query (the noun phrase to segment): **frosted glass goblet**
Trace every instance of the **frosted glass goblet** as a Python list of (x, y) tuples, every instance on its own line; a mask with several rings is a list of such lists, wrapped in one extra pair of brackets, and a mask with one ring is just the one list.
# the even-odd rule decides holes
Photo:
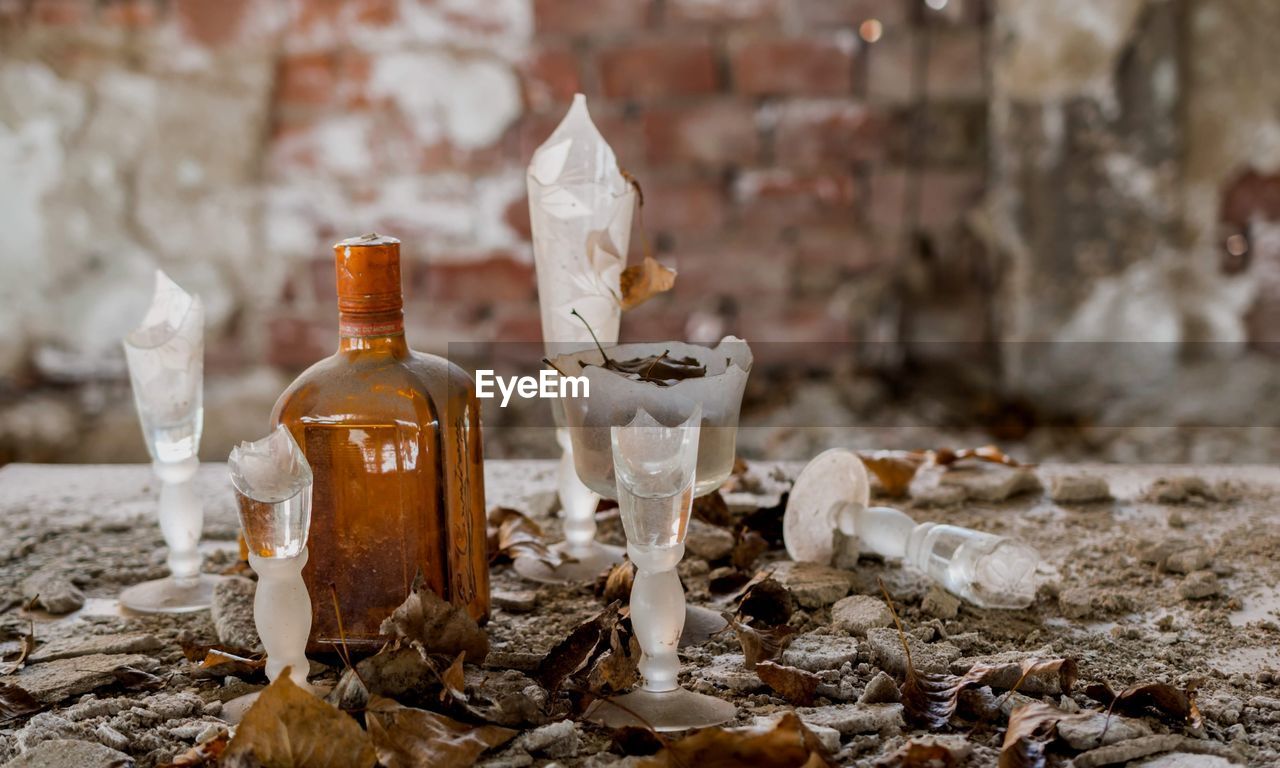
[(641, 409), (629, 424), (610, 430), (620, 512), (627, 538), (627, 552), (637, 568), (630, 600), (632, 626), (643, 653), (638, 667), (644, 681), (638, 690), (594, 702), (585, 715), (587, 719), (609, 727), (642, 726), (658, 731), (675, 731), (717, 725), (733, 718), (737, 709), (728, 701), (684, 689), (678, 684), (679, 662), (677, 650), (685, 620), (685, 596), (675, 568), (684, 555), (684, 540), (692, 507), (700, 434), (700, 408), (695, 405), (689, 420), (668, 428)]
[[(583, 94), (577, 94), (563, 120), (533, 155), (526, 175), (543, 336), (548, 357), (593, 347), (595, 338), (606, 344), (617, 343), (621, 316), (621, 274), (625, 268), (636, 196), (634, 186), (622, 175), (615, 154), (590, 118)], [(557, 423), (557, 440), (562, 450), (557, 480), (565, 539), (550, 548), (567, 559), (555, 568), (534, 558), (518, 558), (514, 565), (517, 572), (534, 581), (558, 583), (591, 580), (623, 559), (624, 549), (596, 542), (595, 512), (600, 496), (581, 482), (574, 468), (573, 445), (564, 426), (559, 403), (552, 404)]]
[(200, 573), (201, 559), (198, 550), (203, 521), (203, 507), (191, 483), (198, 468), (198, 450), (202, 426), (203, 340), (203, 308), (199, 297), (189, 294), (157, 269), (153, 299), (142, 322), (123, 342), (135, 403), (152, 466), (162, 484), (159, 497), (160, 526), (168, 549), (169, 577), (134, 585), (121, 592), (120, 603), (131, 610), (150, 613), (185, 613), (209, 608), (218, 577)]
[(1041, 560), (1036, 550), (1019, 540), (959, 526), (929, 522), (919, 524), (898, 509), (870, 506), (870, 483), (864, 464), (855, 451), (836, 448), (821, 453), (801, 471), (790, 493), (784, 519), (784, 541), (792, 560), (830, 564), (838, 551), (837, 531), (847, 537), (843, 545), (853, 548), (854, 557), (861, 551), (903, 560), (920, 570), (949, 592), (981, 608), (1023, 609), (1034, 601), (1036, 589), (1034, 574)]
[[(272, 682), (287, 668), (294, 683), (306, 689), (309, 664), (304, 652), (311, 627), (311, 601), (301, 574), (308, 555), (306, 546), (311, 516), (312, 472), (298, 444), (282, 424), (268, 436), (255, 442), (243, 442), (232, 450), (228, 463), (237, 501), (240, 524), (249, 553), (249, 562), (258, 577), (254, 603), (255, 624), (267, 655), (266, 674)], [(232, 715), (242, 714), (256, 697), (255, 693), (227, 702)]]

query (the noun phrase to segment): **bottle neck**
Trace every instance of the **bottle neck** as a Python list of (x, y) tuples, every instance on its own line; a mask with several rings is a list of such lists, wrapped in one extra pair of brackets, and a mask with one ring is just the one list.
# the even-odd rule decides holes
[(360, 351), (381, 352), (398, 356), (407, 355), (408, 349), (404, 334), (402, 310), (398, 309), (378, 312), (339, 312), (339, 352)]

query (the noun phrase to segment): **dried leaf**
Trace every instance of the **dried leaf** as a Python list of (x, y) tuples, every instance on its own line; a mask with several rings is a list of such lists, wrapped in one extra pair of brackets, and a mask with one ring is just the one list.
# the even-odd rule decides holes
[(724, 595), (741, 591), (751, 579), (747, 574), (735, 568), (729, 567), (720, 567), (710, 572), (708, 579), (708, 588), (711, 593), (717, 595)]
[(15, 684), (0, 682), (0, 724), (40, 711), (45, 707), (36, 700), (26, 690)]
[(1054, 737), (1058, 723), (1069, 714), (1055, 707), (1039, 702), (1033, 702), (1016, 708), (1011, 712), (997, 768), (1041, 768), (1046, 764), (1045, 753), (1046, 746)]
[(628, 690), (639, 682), (640, 677), (638, 667), (641, 656), (641, 651), (638, 640), (623, 622), (618, 622), (613, 627), (610, 633), (609, 649), (597, 657), (588, 676), (588, 688), (593, 694), (607, 695)]
[(614, 731), (610, 738), (614, 747), (625, 755), (632, 756), (642, 756), (653, 755), (663, 748), (665, 743), (661, 737), (653, 731), (647, 728), (636, 726), (625, 726)]
[(765, 731), (753, 728), (739, 729), (707, 728), (667, 745), (662, 751), (650, 758), (639, 762), (640, 768), (738, 768), (748, 766), (755, 768), (813, 768), (830, 765), (820, 741), (803, 724), (794, 712), (786, 712), (772, 729)]
[(416, 768), (423, 765), (438, 768), (468, 768), (486, 750), (504, 744), (517, 734), (514, 730), (493, 725), (472, 726), (430, 711), (402, 706), (392, 700), (374, 695), (370, 700), (366, 714), (366, 725), (379, 763), (386, 768)]
[(164, 686), (164, 681), (159, 677), (146, 671), (130, 666), (124, 666), (112, 670), (113, 676), (118, 684), (129, 690), (154, 690)]
[(723, 527), (730, 527), (733, 522), (731, 511), (719, 490), (694, 499), (691, 511), (691, 516), (706, 523)]
[(1189, 686), (1185, 691), (1164, 683), (1150, 683), (1131, 686), (1116, 694), (1106, 683), (1096, 683), (1085, 687), (1085, 694), (1107, 707), (1109, 712), (1138, 716), (1153, 712), (1166, 719), (1176, 723), (1189, 725), (1194, 728), (1200, 726), (1201, 718), (1196, 701), (1196, 685)]
[(603, 576), (597, 579), (596, 592), (607, 604), (617, 601), (628, 605), (636, 571), (635, 565), (628, 559), (624, 559), (623, 561), (615, 565)]
[(776, 660), (790, 643), (796, 630), (785, 624), (770, 628), (757, 629), (739, 621), (731, 614), (726, 612), (722, 614), (729, 626), (735, 631), (744, 655), (746, 669), (754, 670), (759, 662)]
[(759, 661), (755, 666), (755, 671), (761, 680), (790, 703), (797, 706), (812, 706), (820, 679), (815, 674), (790, 666), (778, 664), (772, 661)]
[(768, 550), (768, 544), (760, 534), (754, 531), (741, 527), (735, 531), (735, 543), (730, 555), (730, 562), (733, 567), (743, 571), (750, 571), (758, 558)]
[(462, 702), (467, 702), (464, 665), (465, 651), (459, 653), (450, 666), (439, 677), (443, 686), (440, 695), (440, 701), (444, 702), (450, 697)]
[(674, 285), (677, 271), (665, 266), (649, 255), (645, 255), (640, 264), (628, 266), (620, 276), (621, 306), (624, 311), (636, 307), (659, 293), (669, 291)]
[(195, 662), (197, 669), (211, 676), (225, 676), (229, 675), (244, 678), (265, 672), (266, 654), (244, 655), (237, 651), (215, 646), (206, 646), (202, 656), (196, 655), (193, 659), (194, 647), (190, 653), (185, 646), (184, 652), (189, 660)]
[(619, 620), (620, 603), (615, 601), (598, 614), (575, 627), (570, 634), (553, 648), (542, 661), (534, 675), (543, 687), (550, 691), (556, 691), (566, 679), (583, 669), (594, 656), (605, 635), (610, 632)]
[(745, 588), (737, 604), (737, 617), (750, 617), (752, 625), (778, 626), (786, 624), (794, 613), (795, 607), (794, 599), (790, 591), (765, 571), (752, 579)]
[(954, 768), (957, 760), (950, 750), (941, 744), (920, 742), (912, 740), (906, 744), (878, 765), (894, 766), (894, 768)]
[(512, 560), (522, 557), (529, 557), (542, 561), (550, 567), (555, 568), (571, 559), (549, 548), (544, 533), (539, 525), (518, 510), (505, 507), (496, 507), (488, 513), (488, 546), (491, 562), (505, 556)]
[(380, 633), (393, 638), (396, 645), (405, 644), (418, 649), (422, 653), (438, 653), (452, 657), (462, 651), (476, 664), (484, 662), (489, 650), (488, 636), (476, 623), (464, 606), (455, 606), (445, 601), (425, 585), (421, 572), (418, 573), (408, 598), (380, 625)]
[(942, 466), (949, 466), (959, 461), (970, 459), (974, 459), (985, 462), (1001, 464), (1012, 467), (1033, 466), (1018, 461), (1007, 455), (995, 445), (987, 445), (976, 448), (955, 450), (947, 449), (941, 449), (927, 452), (932, 463)]
[(288, 674), (281, 674), (274, 682), (261, 692), (257, 700), (245, 714), (223, 756), (224, 768), (249, 768), (254, 765), (263, 768), (372, 768), (377, 759), (370, 738), (353, 718), (295, 685)]
[(926, 461), (926, 456), (923, 452), (913, 451), (884, 451), (865, 451), (857, 453), (865, 466), (879, 481), (885, 495), (897, 498), (905, 497), (911, 482), (920, 468)]
[(228, 732), (224, 730), (214, 737), (202, 743), (175, 757), (171, 762), (160, 765), (159, 768), (211, 768), (216, 765), (228, 746), (230, 736)]
[(36, 646), (36, 640), (34, 634), (34, 629), (33, 631), (23, 634), (20, 638), (20, 646), (16, 656), (12, 659), (7, 660), (5, 664), (0, 665), (0, 676), (10, 675), (19, 671), (24, 668), (27, 657), (33, 652)]
[(789, 492), (781, 494), (778, 503), (771, 506), (762, 506), (744, 516), (741, 523), (745, 528), (755, 531), (762, 536), (771, 547), (781, 546), (784, 540), (783, 533), (783, 522), (786, 506), (789, 499)]

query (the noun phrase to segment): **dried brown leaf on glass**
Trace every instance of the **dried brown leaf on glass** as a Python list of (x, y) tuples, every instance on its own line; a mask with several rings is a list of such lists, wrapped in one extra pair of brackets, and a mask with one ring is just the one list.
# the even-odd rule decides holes
[(628, 605), (636, 571), (635, 565), (628, 559), (624, 559), (623, 561), (614, 565), (604, 574), (596, 579), (595, 593), (607, 603), (618, 601)]
[(812, 706), (820, 680), (815, 674), (792, 666), (782, 665), (772, 661), (762, 660), (756, 664), (754, 670), (762, 682), (794, 706)]
[(421, 765), (436, 768), (465, 768), (474, 764), (481, 754), (487, 750), (504, 744), (516, 735), (517, 731), (494, 725), (470, 725), (430, 711), (403, 706), (390, 699), (374, 695), (370, 700), (365, 716), (367, 728), (379, 763), (386, 768), (416, 768)]
[(408, 598), (380, 625), (380, 634), (391, 637), (395, 647), (406, 646), (415, 648), (422, 654), (442, 654), (451, 657), (463, 651), (476, 664), (482, 663), (489, 653), (489, 638), (469, 614), (465, 606), (456, 606), (444, 600), (427, 587), (420, 571), (415, 579)]
[(654, 756), (637, 763), (640, 768), (739, 768), (746, 765), (755, 768), (818, 768), (831, 765), (824, 748), (814, 734), (807, 729), (795, 713), (787, 712), (768, 730), (760, 728), (727, 729), (718, 727), (706, 728), (669, 744)]
[(730, 527), (733, 523), (732, 513), (719, 490), (694, 499), (691, 511), (691, 516), (708, 524), (724, 527)]
[(1167, 720), (1195, 728), (1203, 721), (1196, 702), (1197, 682), (1184, 689), (1178, 689), (1171, 685), (1159, 682), (1134, 685), (1116, 693), (1106, 683), (1096, 683), (1085, 687), (1085, 695), (1109, 708), (1107, 713), (1116, 712), (1127, 715), (1138, 716), (1154, 713)]
[(371, 768), (377, 761), (370, 736), (348, 715), (296, 685), (288, 674), (282, 674), (262, 692), (246, 713), (222, 756), (223, 768)]
[(162, 764), (157, 768), (211, 768), (217, 765), (230, 740), (230, 734), (226, 731), (222, 731), (212, 738), (195, 746), (183, 753), (177, 756), (170, 762)]
[(638, 667), (641, 656), (641, 651), (638, 640), (630, 630), (626, 622), (618, 621), (610, 632), (609, 648), (598, 656), (591, 668), (587, 681), (588, 690), (595, 695), (608, 695), (625, 691), (637, 684), (640, 678)]
[(546, 689), (553, 692), (559, 689), (564, 681), (586, 667), (620, 618), (621, 603), (615, 600), (601, 612), (576, 626), (566, 638), (550, 650), (532, 676)]
[(1039, 701), (1019, 706), (1011, 712), (998, 763), (998, 768), (1042, 768), (1046, 763), (1045, 750), (1055, 736), (1058, 723), (1071, 715), (1053, 706)]
[(750, 670), (754, 670), (759, 662), (776, 660), (791, 642), (796, 630), (786, 624), (765, 628), (756, 628), (740, 621), (730, 613), (721, 613), (728, 625), (726, 629), (731, 629), (735, 632), (744, 655), (744, 666)]
[(16, 684), (0, 682), (0, 724), (31, 714), (41, 711), (45, 706), (39, 702), (27, 691)]
[(493, 562), (503, 557), (513, 560), (520, 557), (530, 557), (541, 561), (553, 568), (571, 559), (549, 548), (543, 531), (538, 524), (518, 510), (505, 507), (497, 507), (489, 511), (487, 518), (487, 533), (490, 561)]

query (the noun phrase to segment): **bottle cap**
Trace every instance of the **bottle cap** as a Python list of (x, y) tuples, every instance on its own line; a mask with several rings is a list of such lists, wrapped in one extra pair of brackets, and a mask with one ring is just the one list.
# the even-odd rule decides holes
[(334, 245), (337, 277), (337, 290), (340, 312), (362, 314), (392, 312), (401, 309), (402, 303), (399, 248), (401, 242), (395, 238), (374, 233), (346, 239)]

